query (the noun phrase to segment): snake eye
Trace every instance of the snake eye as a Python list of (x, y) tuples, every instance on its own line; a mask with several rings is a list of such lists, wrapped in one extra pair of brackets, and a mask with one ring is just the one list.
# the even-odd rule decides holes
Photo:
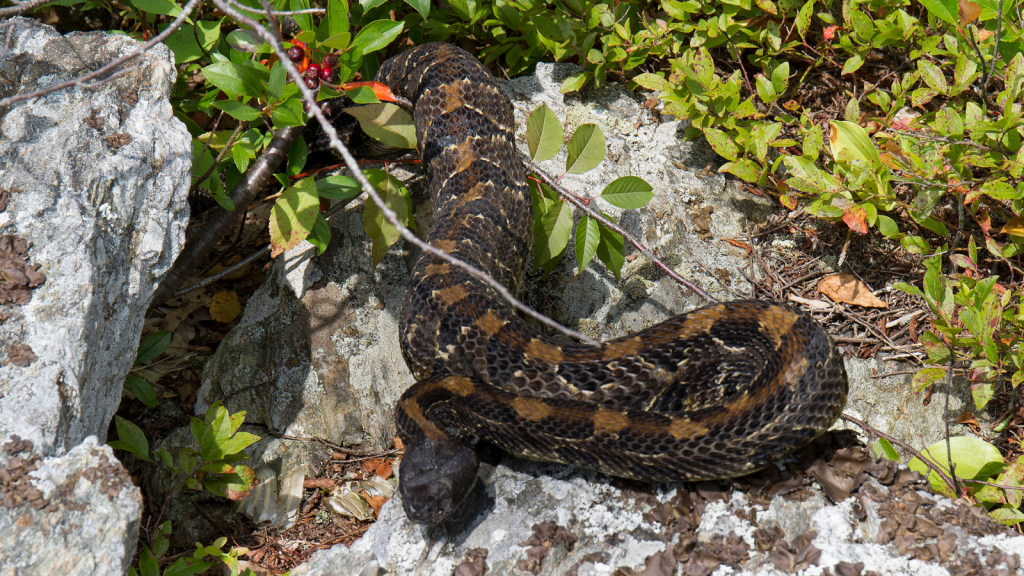
[(469, 449), (455, 442), (423, 439), (408, 446), (400, 468), (399, 486), (405, 511), (411, 521), (433, 525), (439, 524), (448, 518), (474, 486), (476, 478), (477, 462), (476, 455)]

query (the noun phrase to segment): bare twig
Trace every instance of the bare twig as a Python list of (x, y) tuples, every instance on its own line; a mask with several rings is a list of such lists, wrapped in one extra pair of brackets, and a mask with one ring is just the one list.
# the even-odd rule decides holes
[(246, 6), (235, 0), (228, 0), (232, 6), (245, 11), (261, 14), (269, 14), (273, 16), (285, 16), (307, 14), (322, 14), (326, 12), (326, 10), (319, 8), (315, 8), (287, 11), (285, 11), (258, 9)]
[(952, 385), (953, 371), (956, 355), (954, 346), (950, 342), (949, 347), (950, 357), (946, 377), (947, 387), (945, 399), (944, 415), (945, 433), (945, 440), (947, 451), (947, 455), (950, 473), (954, 482), (953, 487), (956, 493), (960, 494), (960, 487), (955, 472), (955, 465), (952, 460), (952, 455), (950, 443), (949, 420), (949, 403), (952, 392)]
[(0, 18), (3, 18), (23, 13), (27, 11), (32, 10), (42, 5), (52, 1), (53, 0), (29, 0), (22, 2), (11, 0), (14, 2), (14, 6), (4, 8), (0, 8)]
[(621, 235), (653, 264), (678, 283), (689, 289), (708, 302), (717, 303), (717, 299), (707, 294), (698, 287), (682, 277), (659, 259), (645, 246), (638, 240), (615, 223), (609, 220), (578, 197), (570, 193), (553, 178), (533, 162), (527, 159), (521, 159), (526, 169), (536, 174), (542, 181), (550, 186), (564, 198), (581, 209), (590, 217), (596, 220), (608, 228)]
[[(189, 0), (180, 13), (168, 27), (149, 41), (141, 45), (131, 52), (112, 61), (98, 69), (72, 80), (60, 83), (27, 93), (14, 95), (0, 100), (0, 107), (45, 95), (55, 91), (74, 86), (92, 88), (100, 85), (127, 72), (126, 70), (114, 71), (117, 67), (140, 56), (151, 47), (163, 41), (174, 33), (204, 0)], [(4, 9), (0, 9), (0, 17), (5, 16)], [(95, 82), (89, 82), (98, 78), (103, 78)], [(22, 6), (30, 3), (26, 2)]]
[(353, 176), (360, 184), (363, 190), (375, 201), (385, 217), (400, 233), (404, 239), (422, 250), (459, 268), (490, 287), (518, 310), (544, 324), (569, 336), (591, 345), (597, 345), (597, 342), (577, 332), (530, 308), (517, 299), (501, 284), (482, 271), (455, 257), (421, 240), (398, 220), (397, 214), (385, 204), (378, 193), (362, 173), (357, 162), (343, 143), (339, 140), (336, 130), (326, 118), (316, 102), (314, 94), (306, 86), (303, 78), (287, 56), (279, 39), (254, 20), (233, 9), (225, 0), (213, 0), (214, 4), (241, 24), (251, 28), (272, 47), (309, 106), (310, 112), (317, 120), (328, 137), (332, 148), (339, 152)]

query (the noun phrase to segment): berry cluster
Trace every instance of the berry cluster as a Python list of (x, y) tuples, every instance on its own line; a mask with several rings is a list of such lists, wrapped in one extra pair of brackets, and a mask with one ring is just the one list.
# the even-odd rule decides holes
[[(309, 63), (305, 68), (304, 72), (306, 85), (310, 90), (314, 90), (318, 88), (321, 82), (329, 82), (333, 79), (338, 62), (337, 57), (333, 54), (326, 54), (319, 64), (314, 62)], [(287, 50), (287, 57), (293, 62), (300, 65), (307, 60), (306, 51), (297, 44)]]

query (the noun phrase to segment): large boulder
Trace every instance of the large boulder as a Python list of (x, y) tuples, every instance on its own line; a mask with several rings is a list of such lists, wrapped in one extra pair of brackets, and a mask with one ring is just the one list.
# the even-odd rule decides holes
[[(124, 64), (120, 75), (90, 87), (75, 86), (0, 108), (0, 260), (4, 269), (0, 277), (0, 445), (0, 574), (124, 574), (136, 550), (142, 497), (108, 447), (101, 445), (121, 398), (124, 379), (134, 361), (144, 317), (154, 289), (181, 249), (188, 217), (187, 198), (192, 154), (191, 139), (183, 123), (173, 117), (168, 98), (175, 77), (174, 56), (159, 44), (142, 57)], [(0, 98), (23, 94), (76, 78), (136, 49), (140, 44), (125, 36), (100, 33), (74, 33), (62, 36), (51, 28), (21, 18), (8, 21), (9, 44), (0, 59)]]

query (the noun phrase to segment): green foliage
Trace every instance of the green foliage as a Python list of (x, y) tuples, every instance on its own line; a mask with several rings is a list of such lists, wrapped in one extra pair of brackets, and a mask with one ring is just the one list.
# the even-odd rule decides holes
[[(245, 497), (253, 484), (255, 476), (251, 469), (238, 463), (248, 457), (243, 450), (260, 439), (256, 435), (238, 430), (244, 421), (245, 411), (231, 414), (218, 402), (210, 406), (203, 419), (193, 417), (190, 424), (191, 432), (200, 450), (185, 447), (179, 454), (177, 460), (163, 447), (151, 452), (145, 435), (137, 425), (119, 416), (114, 416), (119, 440), (107, 442), (112, 448), (129, 451), (139, 459), (158, 464), (174, 481), (167, 494), (184, 487), (196, 490), (206, 490), (234, 501)], [(179, 558), (164, 570), (163, 576), (175, 576), (201, 574), (214, 564), (205, 560), (211, 556), (222, 561), (235, 576), (239, 575), (238, 557), (247, 551), (242, 548), (232, 548), (227, 552), (221, 551), (227, 539), (221, 538), (211, 546), (204, 547), (198, 544), (192, 558)], [(163, 522), (157, 529), (148, 545), (142, 544), (138, 567), (131, 568), (128, 573), (138, 576), (161, 576), (158, 559), (168, 551), (171, 522)], [(247, 570), (241, 574), (252, 574)]]

